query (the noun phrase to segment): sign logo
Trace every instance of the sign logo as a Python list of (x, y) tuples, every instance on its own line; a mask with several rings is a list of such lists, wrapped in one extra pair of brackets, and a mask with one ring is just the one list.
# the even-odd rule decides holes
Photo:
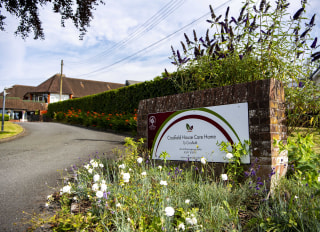
[(156, 128), (156, 124), (155, 126), (156, 122), (156, 117), (155, 116), (151, 116), (149, 119), (149, 129), (151, 130), (155, 130)]
[(193, 128), (193, 124), (191, 127), (188, 123), (186, 124), (187, 132), (192, 132)]

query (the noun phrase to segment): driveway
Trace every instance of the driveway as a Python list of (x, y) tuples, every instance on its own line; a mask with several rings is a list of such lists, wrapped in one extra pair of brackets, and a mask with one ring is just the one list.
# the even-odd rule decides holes
[(26, 129), (24, 135), (13, 140), (0, 143), (0, 231), (25, 231), (26, 226), (16, 225), (12, 224), (17, 223), (21, 224), (21, 220), (34, 212), (39, 212), (40, 206), (44, 204), (46, 200), (46, 196), (52, 193), (57, 184), (61, 185), (60, 174), (57, 170), (64, 170), (74, 164), (79, 164), (88, 159), (94, 155), (110, 152), (114, 147), (122, 147), (125, 136), (117, 134), (101, 132), (78, 127), (55, 123), (31, 123), (27, 122), (19, 124)]

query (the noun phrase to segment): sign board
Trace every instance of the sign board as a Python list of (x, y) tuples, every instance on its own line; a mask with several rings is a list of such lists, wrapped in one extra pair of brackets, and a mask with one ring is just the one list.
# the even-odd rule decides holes
[[(233, 104), (200, 108), (196, 109), (191, 109), (169, 112), (148, 114), (148, 148), (152, 150), (152, 159), (160, 159), (161, 152), (167, 152), (170, 156), (166, 160), (194, 161), (198, 161), (204, 156), (208, 162), (228, 162), (225, 156), (225, 152), (220, 151), (218, 143), (224, 141), (233, 144), (240, 142), (244, 142), (244, 140), (249, 140), (248, 103)], [(250, 163), (249, 155), (242, 158), (242, 163)]]

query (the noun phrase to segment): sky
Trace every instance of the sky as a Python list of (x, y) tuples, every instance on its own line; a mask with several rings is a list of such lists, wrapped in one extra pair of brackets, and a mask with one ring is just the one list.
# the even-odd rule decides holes
[[(213, 7), (216, 14), (224, 14), (228, 6), (230, 6), (230, 15), (238, 16), (242, 5), (242, 0), (159, 0), (155, 1), (145, 0), (106, 0), (104, 5), (99, 5), (93, 13), (94, 17), (83, 40), (79, 40), (79, 33), (71, 22), (67, 22), (64, 28), (60, 26), (60, 15), (52, 13), (51, 4), (40, 10), (40, 17), (42, 21), (46, 40), (33, 40), (33, 33), (25, 40), (14, 35), (18, 22), (14, 17), (7, 15), (5, 31), (0, 33), (0, 93), (6, 87), (17, 85), (37, 86), (52, 76), (61, 72), (61, 60), (63, 60), (63, 72), (67, 77), (92, 80), (120, 83), (124, 84), (126, 80), (144, 81), (153, 79), (161, 74), (165, 68), (170, 72), (176, 70), (169, 57), (172, 55), (171, 46), (181, 50), (180, 41), (184, 41), (184, 32), (192, 38), (192, 30), (196, 30), (198, 37), (205, 36), (205, 32), (211, 25), (205, 21), (210, 18), (209, 4)], [(307, 11), (310, 17), (320, 9), (320, 0), (309, 0)], [(290, 0), (292, 15), (300, 8), (299, 0)], [(317, 27), (314, 33), (319, 33), (320, 24), (315, 26)], [(316, 18), (316, 25), (319, 19), (319, 14)]]

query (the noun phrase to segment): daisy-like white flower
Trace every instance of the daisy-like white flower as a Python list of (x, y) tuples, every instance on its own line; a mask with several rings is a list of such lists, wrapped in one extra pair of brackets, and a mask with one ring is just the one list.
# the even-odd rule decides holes
[(227, 153), (226, 156), (227, 159), (232, 159), (233, 158), (233, 154), (231, 153)]
[(99, 166), (99, 167), (103, 168), (104, 166), (104, 165), (100, 163)]
[(146, 176), (148, 174), (146, 172), (142, 172), (141, 174), (142, 176)]
[(92, 190), (94, 191), (98, 191), (99, 189), (99, 185), (96, 183), (92, 185)]
[(96, 182), (98, 182), (100, 178), (100, 175), (99, 174), (95, 174), (93, 177), (93, 181)]
[(94, 160), (91, 160), (90, 162), (93, 167), (95, 168), (99, 166), (98, 162)]
[(223, 181), (227, 181), (228, 179), (228, 178), (227, 174), (221, 174), (221, 178)]
[(130, 178), (130, 174), (128, 173), (123, 173), (122, 176), (124, 182), (127, 183), (128, 183)]
[(190, 218), (186, 218), (186, 223), (190, 225), (196, 225), (197, 223), (197, 219), (194, 217)]
[(97, 191), (96, 194), (97, 199), (98, 198), (102, 198), (103, 196), (103, 192), (101, 191)]
[(180, 230), (185, 231), (185, 227), (184, 223), (180, 223), (178, 226), (178, 230)]
[(161, 180), (160, 182), (160, 186), (161, 185), (167, 186), (167, 181), (165, 181)]
[(130, 222), (132, 220), (129, 218), (127, 218), (127, 221)]
[(93, 169), (89, 168), (88, 171), (91, 175), (93, 171)]
[(71, 186), (69, 185), (67, 185), (62, 188), (62, 193), (66, 193), (70, 194), (71, 192)]
[(160, 171), (162, 168), (162, 166), (159, 165), (158, 168)]
[(107, 189), (107, 185), (102, 183), (100, 187), (101, 191), (105, 192)]
[(200, 160), (202, 164), (206, 164), (206, 160), (203, 156)]
[(143, 159), (144, 158), (140, 157), (138, 159), (137, 157), (137, 161), (140, 165), (142, 163)]
[(119, 165), (120, 170), (121, 169), (124, 169), (125, 168), (125, 164), (123, 164)]
[(188, 200), (187, 198), (185, 201), (186, 204), (189, 204), (190, 202), (189, 198)]
[(166, 216), (170, 217), (174, 215), (175, 211), (174, 208), (170, 207), (166, 207), (165, 210), (165, 212)]
[(88, 164), (83, 166), (88, 170), (90, 167), (90, 165)]

